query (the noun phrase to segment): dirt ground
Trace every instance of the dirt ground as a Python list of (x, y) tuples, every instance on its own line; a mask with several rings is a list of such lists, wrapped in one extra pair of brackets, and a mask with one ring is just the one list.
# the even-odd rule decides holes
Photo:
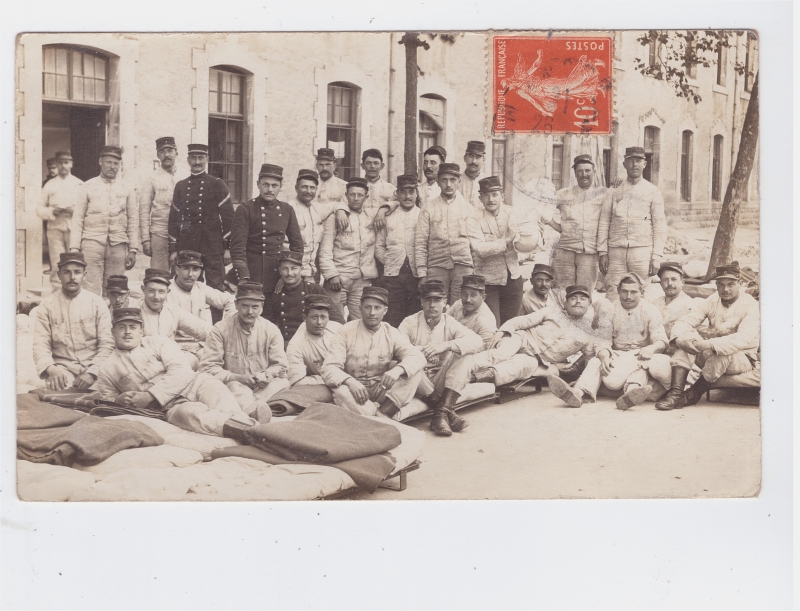
[(381, 489), (374, 494), (362, 493), (350, 498), (384, 500), (451, 499), (657, 498), (727, 497), (752, 496), (759, 492), (761, 473), (760, 413), (757, 407), (701, 401), (698, 405), (670, 412), (658, 412), (650, 402), (626, 411), (617, 410), (612, 399), (602, 399), (578, 409), (566, 407), (546, 389), (540, 394), (501, 404), (486, 403), (460, 411), (471, 423), (466, 430), (449, 438), (436, 437), (428, 428), (427, 419), (411, 425), (427, 433), (421, 468), (408, 474), (408, 488), (401, 492)]

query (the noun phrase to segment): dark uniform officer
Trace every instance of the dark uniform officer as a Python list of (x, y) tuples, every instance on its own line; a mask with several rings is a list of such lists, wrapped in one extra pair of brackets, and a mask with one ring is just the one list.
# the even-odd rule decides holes
[[(304, 247), (301, 233), (294, 209), (287, 203), (278, 200), (275, 192), (270, 202), (261, 194), (239, 206), (234, 216), (231, 237), (231, 258), (241, 280), (248, 279), (262, 284), (266, 296), (273, 292), (280, 277), (278, 270), (280, 254), (285, 240), (288, 240), (290, 250), (302, 254)], [(282, 167), (270, 164), (263, 164), (259, 176), (259, 182), (263, 176), (277, 179), (282, 183)], [(263, 187), (259, 184), (260, 192)]]
[[(302, 276), (299, 284), (293, 287), (287, 287), (281, 279), (272, 292), (266, 294), (266, 298), (262, 315), (279, 327), (285, 344), (293, 337), (303, 320), (304, 300), (307, 295), (323, 295), (327, 297), (325, 289)], [(284, 250), (279, 257), (279, 262), (289, 261), (301, 267), (303, 257), (302, 253)], [(334, 303), (329, 308), (330, 320), (344, 324), (345, 320), (340, 307)]]
[[(230, 248), (231, 225), (234, 213), (229, 191), (225, 183), (218, 178), (210, 175), (204, 170), (176, 183), (170, 212), (168, 229), (170, 254), (185, 250), (201, 252), (206, 284), (218, 290), (224, 290), (223, 278), (225, 274), (223, 258), (224, 252)], [(189, 144), (188, 154), (197, 153), (208, 155), (208, 146), (200, 144)]]

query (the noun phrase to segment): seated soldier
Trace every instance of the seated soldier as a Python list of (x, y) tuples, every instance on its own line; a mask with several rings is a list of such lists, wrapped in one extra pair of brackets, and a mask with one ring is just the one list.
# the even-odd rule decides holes
[(455, 414), (454, 407), (463, 389), (469, 382), (469, 362), (464, 362), (462, 357), (479, 352), (483, 347), (483, 341), (479, 336), (445, 313), (447, 294), (443, 281), (430, 279), (420, 287), (422, 311), (407, 317), (400, 325), (399, 330), (407, 336), (413, 345), (421, 349), (427, 360), (424, 370), (425, 375), (419, 385), (417, 392), (433, 410), (430, 427), (437, 435), (450, 436), (453, 431), (460, 432), (468, 426), (467, 421)]
[(317, 384), (326, 384), (319, 373), (330, 348), (332, 338), (343, 326), (338, 322), (330, 320), (331, 301), (327, 295), (314, 295), (305, 296), (303, 322), (286, 348), (288, 363), (288, 378), (291, 385), (295, 386)]
[[(119, 309), (114, 311), (113, 330), (115, 349), (100, 367), (97, 387), (104, 399), (139, 408), (151, 407), (165, 411), (169, 423), (191, 431), (214, 435), (241, 438), (240, 431), (258, 423), (257, 418), (246, 415), (224, 384), (205, 373), (197, 373), (192, 370), (184, 352), (173, 340), (162, 336), (143, 337), (143, 322), (140, 309)], [(267, 409), (263, 422), (267, 422), (271, 414)]]
[(61, 284), (61, 290), (43, 299), (33, 315), (33, 356), (37, 372), (47, 390), (59, 391), (70, 387), (85, 390), (93, 386), (97, 379), (99, 368), (113, 350), (113, 339), (111, 335), (111, 320), (108, 308), (102, 298), (94, 293), (82, 289), (86, 265), (83, 253), (69, 252), (60, 254), (57, 276)]
[(451, 316), (468, 329), (479, 335), (484, 343), (484, 349), (487, 349), (497, 329), (495, 317), (490, 308), (485, 303), (485, 279), (478, 275), (468, 275), (463, 277), (461, 289), (461, 298), (448, 308), (446, 313)]
[(109, 304), (109, 311), (112, 312), (116, 309), (125, 308), (141, 308), (141, 300), (131, 297), (128, 282), (127, 276), (123, 275), (112, 275), (108, 277), (105, 289)]
[(554, 274), (552, 266), (536, 263), (532, 271), (531, 279), (532, 288), (523, 294), (520, 315), (526, 315), (539, 310), (552, 304), (557, 298), (552, 289)]
[[(671, 379), (667, 396), (655, 404), (658, 410), (680, 409), (686, 405), (695, 405), (711, 385), (724, 375), (733, 375), (749, 372), (756, 368), (760, 338), (760, 310), (758, 302), (743, 290), (739, 282), (740, 274), (738, 263), (734, 262), (730, 265), (717, 267), (715, 276), (717, 291), (699, 304), (673, 324), (671, 338), (677, 348), (670, 361), (671, 369)], [(701, 377), (684, 393), (688, 373), (694, 364), (701, 368)], [(700, 327), (707, 320), (709, 328), (701, 334)]]
[(596, 340), (584, 323), (586, 314), (591, 306), (590, 290), (580, 284), (567, 287), (564, 307), (547, 307), (527, 315), (514, 318), (503, 324), (494, 336), (488, 350), (473, 356), (473, 382), (489, 382), (500, 385), (529, 378), (542, 366), (567, 362), (568, 358), (580, 352), (591, 354)]
[[(661, 286), (665, 294), (652, 302), (661, 312), (664, 323), (664, 328), (668, 338), (671, 337), (671, 331), (675, 322), (683, 316), (689, 313), (695, 306), (695, 300), (683, 291), (685, 274), (680, 263), (672, 262), (661, 262), (658, 274)], [(674, 345), (671, 344), (667, 352), (669, 354), (674, 353)]]
[(226, 385), (246, 413), (270, 411), (266, 401), (276, 393), (290, 386), (287, 376), (287, 361), (280, 332), (275, 325), (261, 317), (264, 299), (262, 284), (249, 281), (240, 281), (236, 296), (237, 315), (221, 319), (209, 333), (204, 348), (200, 355), (200, 371), (209, 374)]
[(361, 298), (360, 318), (346, 323), (332, 338), (329, 352), (320, 371), (322, 378), (332, 391), (335, 404), (363, 415), (382, 415), (392, 417), (413, 399), (422, 378), (426, 359), (420, 350), (412, 345), (406, 336), (397, 329), (382, 321), (388, 307), (388, 291), (381, 287), (364, 287)]
[[(304, 300), (307, 295), (328, 294), (322, 287), (314, 283), (312, 278), (302, 276), (303, 262), (303, 253), (285, 250), (280, 253), (279, 266), (280, 278), (273, 292), (265, 296), (263, 316), (277, 326), (286, 347), (303, 321), (303, 312)], [(342, 312), (338, 304), (334, 304), (330, 311), (331, 319), (341, 324), (345, 322)]]
[(611, 390), (623, 390), (622, 396), (617, 399), (616, 407), (623, 410), (642, 403), (653, 391), (649, 375), (667, 386), (669, 373), (668, 367), (669, 359), (664, 353), (668, 343), (660, 313), (654, 305), (643, 300), (644, 282), (636, 273), (628, 272), (623, 275), (617, 287), (619, 300), (612, 302), (604, 299), (598, 307), (598, 337), (596, 357), (590, 359), (573, 388), (556, 376), (547, 376), (551, 392), (572, 407), (580, 407), (587, 397), (594, 401), (601, 382)]
[[(194, 251), (185, 250), (178, 252), (175, 268), (175, 277), (172, 279), (166, 302), (190, 313), (211, 325), (216, 320), (237, 314), (234, 299), (229, 293), (215, 289), (207, 284), (198, 280), (203, 270), (202, 254)], [(194, 338), (185, 334), (180, 330), (176, 333), (175, 340), (179, 345), (193, 342)]]
[(179, 330), (194, 341), (182, 341), (179, 347), (187, 353), (187, 358), (195, 371), (199, 363), (197, 355), (201, 348), (200, 342), (205, 341), (207, 334), (211, 329), (211, 324), (183, 309), (167, 303), (167, 296), (170, 291), (170, 281), (169, 272), (159, 269), (147, 268), (145, 272), (145, 276), (142, 286), (143, 298), (141, 312), (144, 323), (144, 336), (151, 336), (162, 335), (174, 341)]

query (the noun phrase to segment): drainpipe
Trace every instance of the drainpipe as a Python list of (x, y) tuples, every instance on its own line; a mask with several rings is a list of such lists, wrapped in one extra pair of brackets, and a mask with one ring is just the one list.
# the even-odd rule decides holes
[[(731, 161), (730, 166), (729, 179), (735, 165), (737, 153), (736, 138), (737, 103), (739, 95), (738, 85), (739, 83), (739, 75), (737, 71), (734, 71), (733, 98), (732, 123), (731, 128), (731, 141), (730, 145), (731, 155)], [(737, 34), (736, 55), (735, 62), (738, 63), (739, 55), (739, 39)]]
[(389, 42), (390, 46), (389, 53), (389, 62), (388, 105), (387, 130), (387, 178), (389, 183), (393, 182), (393, 159), (394, 155), (392, 151), (393, 134), (393, 118), (395, 113), (393, 101), (394, 83), (396, 71), (394, 65), (394, 32), (389, 34)]

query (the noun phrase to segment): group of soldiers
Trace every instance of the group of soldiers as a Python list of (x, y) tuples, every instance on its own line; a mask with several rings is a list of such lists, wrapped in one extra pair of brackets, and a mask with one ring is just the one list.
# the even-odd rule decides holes
[[(507, 384), (546, 371), (551, 391), (572, 408), (595, 398), (601, 385), (621, 392), (616, 406), (624, 410), (651, 398), (662, 411), (693, 405), (720, 376), (749, 372), (758, 366), (759, 303), (740, 288), (738, 263), (717, 268), (717, 293), (701, 302), (683, 294), (684, 272), (678, 263), (661, 261), (666, 233), (663, 201), (657, 188), (641, 177), (647, 159), (639, 146), (625, 150), (626, 182), (613, 190), (595, 185), (595, 165), (588, 154), (574, 158), (576, 185), (555, 194), (560, 221), (545, 211), (539, 217), (561, 234), (550, 265), (534, 265), (530, 291), (524, 292), (516, 244), (522, 239), (509, 220), (501, 177), (481, 175), (485, 146), (477, 140), (467, 145), (464, 176), (439, 145), (424, 151), (424, 182), (411, 175), (399, 175), (396, 186), (381, 179), (382, 152), (370, 148), (361, 155), (365, 178), (338, 179), (334, 150), (319, 149), (314, 170), (299, 170), (292, 202), (279, 201), (284, 169), (264, 163), (257, 181), (259, 195), (234, 209), (225, 182), (207, 173), (208, 148), (194, 143), (187, 148), (191, 176), (176, 181), (177, 145), (167, 136), (155, 142), (161, 165), (140, 189), (138, 200), (115, 180), (123, 154), (117, 146), (102, 149), (99, 176), (83, 184), (70, 180), (68, 153), (61, 154), (66, 170), (45, 184), (41, 217), (55, 220), (72, 215), (61, 242), (65, 246), (53, 260), (55, 291), (34, 310), (34, 361), (47, 389), (96, 389), (105, 398), (135, 408), (164, 410), (168, 421), (190, 430), (247, 440), (247, 428), (270, 420), (269, 398), (288, 387), (325, 383), (336, 405), (363, 415), (395, 418), (415, 396), (432, 408), (431, 430), (445, 437), (468, 426), (454, 409), (467, 383)], [(144, 276), (141, 301), (132, 298), (124, 271), (134, 266), (140, 239), (151, 264)], [(657, 273), (665, 295), (653, 304), (642, 299), (646, 282)], [(599, 272), (604, 274), (606, 295), (591, 303)], [(696, 364), (703, 372), (687, 391), (688, 373)]]

